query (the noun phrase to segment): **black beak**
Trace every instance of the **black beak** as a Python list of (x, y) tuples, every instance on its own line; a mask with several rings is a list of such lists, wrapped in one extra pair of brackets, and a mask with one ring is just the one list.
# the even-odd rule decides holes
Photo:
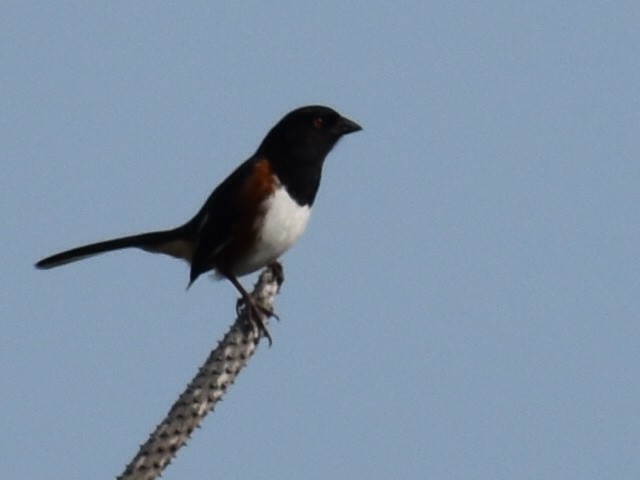
[(336, 132), (340, 134), (340, 135), (344, 135), (348, 134), (362, 130), (362, 127), (353, 121), (345, 117), (341, 117), (335, 126)]

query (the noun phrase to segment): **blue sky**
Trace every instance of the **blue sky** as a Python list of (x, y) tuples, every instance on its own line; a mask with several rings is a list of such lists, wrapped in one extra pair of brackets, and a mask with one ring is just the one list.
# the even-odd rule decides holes
[(252, 153), (270, 126), (289, 110), (303, 104), (326, 103), (362, 124), (364, 131), (344, 139), (329, 156), (310, 226), (302, 241), (283, 258), (287, 280), (276, 305), (282, 321), (272, 326), (273, 348), (263, 343), (249, 367), (162, 478), (336, 478), (637, 479), (640, 475), (640, 267), (640, 88), (640, 6), (635, 2), (375, 2), (347, 5), (343, 2), (218, 5), (212, 3), (104, 2), (8, 2), (0, 15), (0, 156), (3, 246), (0, 315), (0, 478), (112, 478), (120, 473), (232, 321), (236, 295), (230, 284), (202, 278), (187, 293), (188, 269), (182, 262), (137, 251), (120, 252), (44, 273), (31, 267), (38, 258), (86, 242), (177, 225), (193, 215), (216, 184)]

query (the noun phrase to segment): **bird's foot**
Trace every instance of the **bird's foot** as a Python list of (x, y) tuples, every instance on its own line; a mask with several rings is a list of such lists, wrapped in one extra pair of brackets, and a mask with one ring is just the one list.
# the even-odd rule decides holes
[(254, 301), (252, 297), (244, 298), (242, 297), (237, 300), (236, 307), (236, 312), (240, 317), (245, 311), (250, 322), (257, 327), (260, 332), (267, 338), (270, 346), (271, 346), (273, 342), (270, 334), (264, 321), (267, 318), (273, 317), (279, 321), (279, 317), (273, 311), (258, 304)]

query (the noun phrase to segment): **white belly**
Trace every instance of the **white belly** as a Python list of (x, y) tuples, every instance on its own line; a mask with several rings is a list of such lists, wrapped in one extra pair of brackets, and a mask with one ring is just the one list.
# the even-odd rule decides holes
[(273, 197), (264, 206), (267, 212), (257, 238), (256, 246), (244, 262), (236, 267), (235, 275), (241, 276), (257, 270), (276, 260), (290, 248), (300, 237), (305, 230), (310, 217), (311, 210), (310, 206), (300, 206), (289, 195), (284, 187), (280, 186)]

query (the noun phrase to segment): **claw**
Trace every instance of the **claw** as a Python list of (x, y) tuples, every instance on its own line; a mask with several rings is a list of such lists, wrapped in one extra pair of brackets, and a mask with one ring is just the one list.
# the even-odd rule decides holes
[[(242, 314), (246, 311), (248, 319), (255, 325), (257, 326), (259, 330), (269, 341), (269, 346), (273, 345), (272, 338), (264, 322), (263, 314), (266, 318), (273, 317), (279, 320), (279, 317), (272, 311), (266, 308), (256, 304), (254, 299), (244, 288), (239, 282), (235, 276), (231, 275), (225, 275), (233, 284), (240, 293), (242, 297), (236, 301), (236, 312), (239, 317)], [(281, 274), (278, 278), (284, 277)]]
[(263, 314), (267, 315), (264, 308), (259, 306), (254, 303), (250, 303), (248, 310), (248, 316), (250, 321), (257, 325), (260, 332), (268, 339), (269, 345), (271, 348), (273, 341), (269, 331), (268, 330), (263, 318)]
[(236, 303), (236, 314), (239, 316), (243, 314), (246, 310), (248, 318), (269, 341), (269, 346), (271, 346), (273, 342), (272, 338), (264, 322), (263, 315), (268, 318), (273, 317), (279, 320), (279, 317), (271, 310), (256, 304), (253, 300), (249, 301), (247, 299), (240, 297)]

